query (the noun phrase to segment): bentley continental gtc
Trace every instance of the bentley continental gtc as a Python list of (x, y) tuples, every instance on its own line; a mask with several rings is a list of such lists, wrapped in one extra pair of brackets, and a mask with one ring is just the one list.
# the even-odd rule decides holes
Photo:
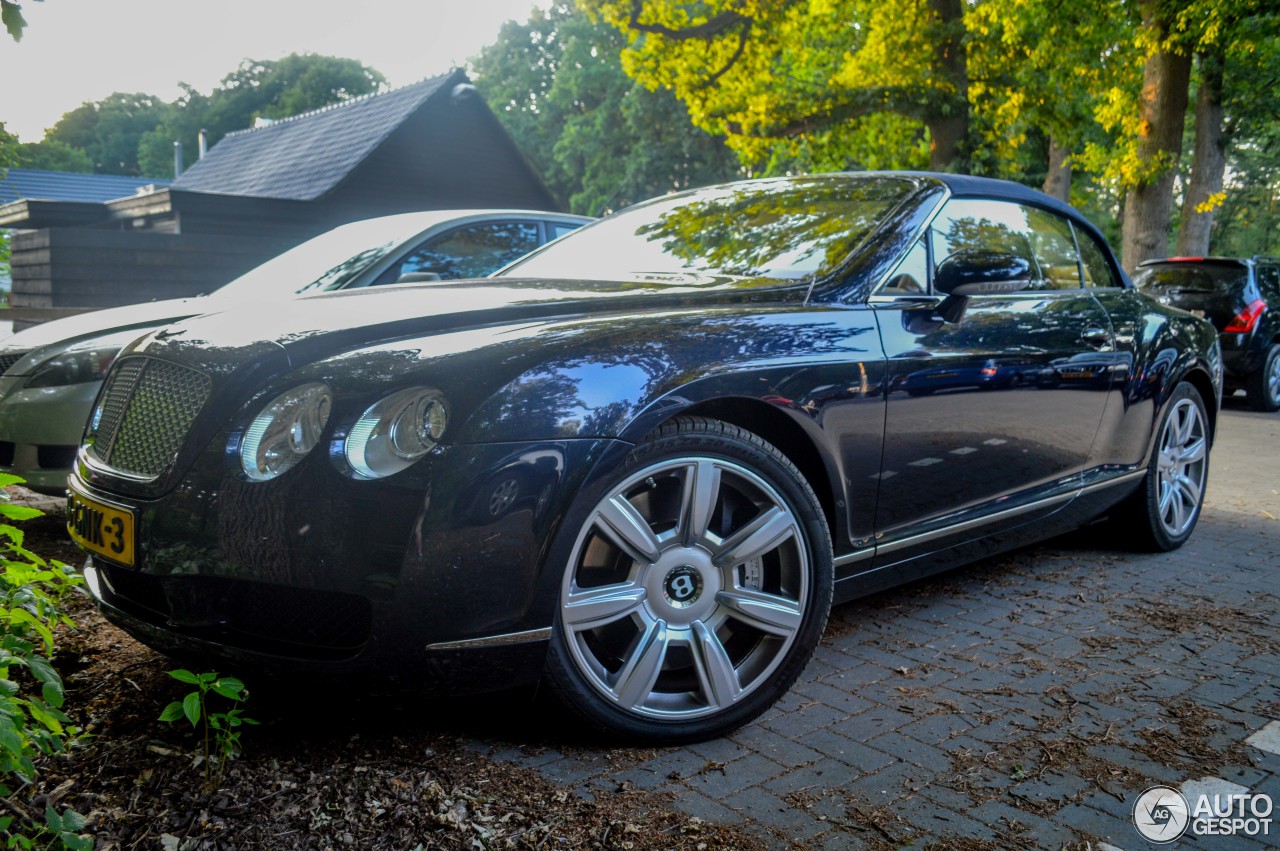
[[(1174, 550), (1192, 534), (1201, 508), (1223, 377), (1217, 333), (1207, 322), (1135, 291), (1096, 229), (1068, 206), (1017, 184), (954, 175), (871, 173), (757, 180), (653, 199), (581, 228), (482, 281), (430, 283), (307, 298), (274, 315), (244, 309), (185, 320), (125, 347), (104, 382), (70, 478), (69, 530), (88, 555), (87, 585), (105, 615), (141, 640), (172, 655), (249, 669), (370, 674), (394, 687), (451, 692), (493, 690), (542, 678), (586, 724), (636, 741), (679, 742), (719, 735), (755, 718), (790, 688), (819, 642), (831, 605), (1108, 518), (1150, 550)], [(929, 393), (912, 393), (922, 374), (982, 374), (989, 368), (1010, 380), (929, 383)], [(1091, 380), (1037, 381), (1067, 363), (1106, 363)]]

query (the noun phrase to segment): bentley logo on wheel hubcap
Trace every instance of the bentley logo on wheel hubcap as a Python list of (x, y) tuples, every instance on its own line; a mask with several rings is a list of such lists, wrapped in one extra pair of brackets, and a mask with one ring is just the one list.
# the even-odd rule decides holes
[(702, 577), (694, 567), (687, 565), (681, 565), (668, 573), (664, 581), (665, 596), (672, 605), (683, 608), (693, 604), (698, 598), (702, 589)]

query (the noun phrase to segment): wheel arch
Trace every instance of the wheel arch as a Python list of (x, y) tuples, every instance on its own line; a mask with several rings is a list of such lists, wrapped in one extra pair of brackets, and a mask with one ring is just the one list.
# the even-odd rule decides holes
[(800, 423), (774, 405), (748, 397), (721, 397), (701, 401), (671, 412), (659, 422), (646, 422), (643, 435), (627, 435), (628, 439), (641, 439), (676, 417), (699, 416), (726, 422), (754, 434), (774, 446), (795, 465), (817, 496), (833, 536), (833, 544), (842, 539), (846, 525), (841, 508), (844, 503), (843, 493), (834, 484), (840, 481), (840, 475), (829, 455), (821, 450), (817, 441)]
[(1211, 442), (1216, 439), (1217, 421), (1219, 405), (1213, 382), (1206, 368), (1201, 365), (1197, 364), (1183, 374), (1182, 379), (1192, 385), (1199, 393), (1204, 403), (1209, 422), (1210, 436)]

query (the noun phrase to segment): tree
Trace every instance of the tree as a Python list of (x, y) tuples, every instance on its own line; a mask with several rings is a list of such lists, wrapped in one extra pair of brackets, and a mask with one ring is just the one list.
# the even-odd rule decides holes
[(140, 138), (138, 158), (145, 172), (157, 176), (173, 176), (173, 142), (181, 141), (189, 163), (194, 161), (199, 129), (208, 130), (208, 143), (212, 145), (228, 132), (251, 127), (256, 118), (284, 118), (375, 92), (385, 87), (384, 75), (356, 60), (312, 54), (292, 54), (277, 60), (245, 60), (207, 96), (184, 83), (179, 83), (185, 93), (171, 105), (163, 121)]
[[(969, 124), (966, 5), (958, 0), (761, 0), (718, 0), (692, 5), (673, 0), (581, 0), (586, 8), (628, 35), (630, 43), (622, 59), (627, 72), (650, 88), (667, 87), (686, 103), (697, 126), (725, 135), (744, 163), (774, 171), (796, 163), (825, 170), (871, 164), (878, 167), (924, 165), (943, 170), (963, 170), (967, 163)], [(885, 137), (896, 143), (887, 151)]]
[(13, 41), (20, 42), (27, 23), (21, 13), (21, 6), (11, 0), (0, 0), (0, 19)]
[(87, 102), (63, 115), (55, 125), (46, 132), (45, 140), (62, 143), (84, 151), (91, 159), (93, 172), (137, 176), (144, 174), (138, 163), (138, 147), (143, 136), (169, 117), (171, 107), (158, 97), (143, 93), (117, 93), (101, 101)]
[(669, 92), (648, 90), (624, 74), (619, 56), (626, 45), (622, 34), (563, 3), (545, 12), (535, 10), (528, 24), (506, 23), (495, 42), (473, 60), (477, 87), (558, 196), (568, 201), (573, 211), (594, 216), (661, 193), (732, 179), (738, 172), (736, 159), (722, 141), (694, 127), (684, 106)]
[(92, 172), (94, 164), (90, 156), (84, 151), (54, 139), (47, 139), (34, 143), (21, 143), (17, 148), (15, 155), (16, 164), (23, 168), (69, 172)]
[(1127, 8), (1102, 0), (1078, 0), (1069, 4), (1027, 0), (986, 0), (972, 5), (966, 21), (971, 40), (969, 54), (974, 80), (971, 86), (971, 100), (978, 129), (972, 163), (975, 171), (1039, 184), (1045, 193), (1070, 202), (1073, 173), (1088, 141), (1103, 145), (1108, 140), (1094, 118), (1107, 92), (1139, 83), (1132, 66), (1136, 55), (1131, 36), (1139, 21)]

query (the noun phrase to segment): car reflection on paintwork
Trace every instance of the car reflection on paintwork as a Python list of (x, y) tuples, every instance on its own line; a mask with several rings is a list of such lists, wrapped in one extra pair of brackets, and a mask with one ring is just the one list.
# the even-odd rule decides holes
[(951, 362), (908, 374), (899, 387), (910, 396), (922, 396), (945, 390), (977, 388), (983, 390), (1016, 388), (1029, 381), (1028, 375), (1037, 375), (1039, 370), (1021, 361), (988, 358), (980, 361)]
[(1061, 386), (1101, 389), (1107, 388), (1114, 382), (1126, 380), (1132, 358), (1127, 352), (1089, 352), (1055, 360), (1035, 375), (1035, 386), (1043, 388), (1055, 388)]

